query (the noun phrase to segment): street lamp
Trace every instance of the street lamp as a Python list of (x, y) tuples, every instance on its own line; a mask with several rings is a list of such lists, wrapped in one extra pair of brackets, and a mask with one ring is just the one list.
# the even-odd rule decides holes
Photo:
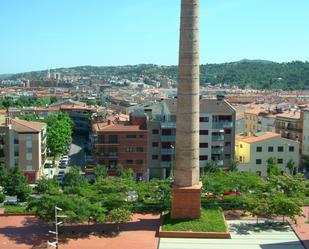
[(173, 166), (175, 159), (175, 148), (171, 143), (170, 147), (172, 150), (172, 155), (171, 166), (170, 173), (170, 177), (173, 177)]
[(62, 222), (64, 221), (59, 221), (58, 223), (58, 218), (64, 218), (67, 216), (63, 215), (58, 215), (58, 211), (62, 211), (62, 209), (56, 206), (55, 207), (55, 231), (47, 231), (50, 233), (55, 235), (56, 239), (54, 242), (47, 241), (47, 248), (54, 247), (57, 249), (58, 249), (59, 240), (58, 235), (58, 226), (64, 223)]

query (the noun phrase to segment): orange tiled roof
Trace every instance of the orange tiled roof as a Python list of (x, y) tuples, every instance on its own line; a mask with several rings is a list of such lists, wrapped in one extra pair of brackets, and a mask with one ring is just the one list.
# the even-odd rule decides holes
[(239, 136), (238, 139), (239, 141), (247, 143), (253, 143), (262, 141), (270, 139), (277, 137), (280, 137), (280, 134), (272, 132), (266, 132), (260, 135), (247, 137), (243, 137)]
[(39, 132), (46, 127), (46, 125), (45, 123), (37, 122), (33, 122), (24, 120), (12, 119), (12, 127), (15, 131), (20, 132)]
[(98, 124), (94, 124), (93, 127), (97, 132), (102, 131), (122, 132), (126, 132), (126, 131), (131, 132), (146, 131), (147, 133), (147, 130), (143, 130), (137, 125), (133, 125), (115, 124), (110, 124), (110, 125), (106, 123), (96, 123)]

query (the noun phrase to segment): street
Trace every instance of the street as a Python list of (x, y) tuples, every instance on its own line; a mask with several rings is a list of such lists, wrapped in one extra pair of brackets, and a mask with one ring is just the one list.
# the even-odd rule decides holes
[(85, 159), (85, 153), (84, 149), (86, 145), (87, 138), (84, 136), (73, 136), (73, 138), (70, 151), (69, 152), (70, 160), (69, 165), (72, 166), (78, 166), (82, 167), (86, 166)]

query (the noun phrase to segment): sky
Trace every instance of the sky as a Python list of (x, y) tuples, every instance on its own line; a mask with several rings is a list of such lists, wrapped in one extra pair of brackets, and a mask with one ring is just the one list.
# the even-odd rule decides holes
[[(178, 61), (179, 24), (180, 20), (180, 0), (33, 0), (0, 0), (0, 74), (23, 72), (34, 70), (43, 70), (49, 68), (68, 67), (84, 65), (105, 66), (149, 63), (163, 65), (175, 65)], [(295, 60), (309, 61), (309, 0), (200, 0), (201, 5), (200, 14), (200, 30), (201, 63), (218, 63), (236, 61), (243, 59), (262, 59), (283, 62)]]

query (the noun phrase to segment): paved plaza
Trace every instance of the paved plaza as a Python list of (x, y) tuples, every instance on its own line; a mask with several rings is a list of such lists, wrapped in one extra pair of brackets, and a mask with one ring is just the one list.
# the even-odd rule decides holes
[(256, 226), (256, 221), (252, 220), (239, 220), (235, 221), (227, 221), (232, 238), (230, 239), (188, 239), (166, 238), (160, 239), (159, 249), (305, 249), (301, 243), (291, 227), (287, 225), (283, 227), (272, 223), (272, 224), (262, 221), (259, 230)]

